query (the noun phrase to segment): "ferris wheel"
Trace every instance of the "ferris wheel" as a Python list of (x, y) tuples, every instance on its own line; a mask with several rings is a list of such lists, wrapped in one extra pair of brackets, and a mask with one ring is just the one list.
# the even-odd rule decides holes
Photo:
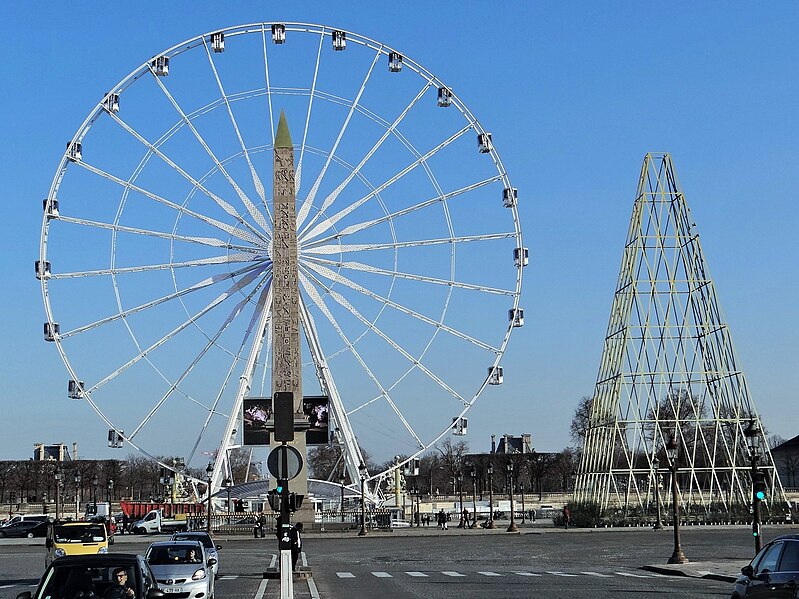
[(350, 478), (357, 481), (362, 447), (380, 460), (383, 454), (417, 457), (446, 435), (466, 433), (466, 415), (487, 387), (503, 383), (502, 359), (512, 330), (524, 323), (519, 301), (528, 252), (523, 245), (516, 194), (491, 137), (450, 86), (400, 51), (352, 32), (314, 24), (256, 23), (203, 34), (156, 54), (108, 90), (68, 142), (45, 201), (37, 276), (40, 280), (46, 317), (43, 336), (56, 347), (68, 371), (67, 397), (87, 404), (107, 426), (115, 446), (121, 441), (150, 456), (181, 455), (187, 465), (204, 461), (202, 453), (241, 446), (241, 404), (246, 396), (270, 396), (272, 338), (268, 324), (271, 307), (272, 153), (278, 114), (285, 113), (295, 148), (300, 306), (303, 346), (303, 389), (330, 399), (331, 442), (341, 444)]

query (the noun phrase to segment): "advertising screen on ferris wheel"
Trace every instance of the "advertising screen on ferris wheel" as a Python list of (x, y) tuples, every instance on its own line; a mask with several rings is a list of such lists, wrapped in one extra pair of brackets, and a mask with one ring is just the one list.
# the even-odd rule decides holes
[(248, 398), (243, 400), (243, 445), (255, 445), (262, 446), (270, 444), (270, 434), (267, 425), (267, 421), (272, 415), (272, 409), (271, 398), (267, 397), (259, 397), (255, 398)]

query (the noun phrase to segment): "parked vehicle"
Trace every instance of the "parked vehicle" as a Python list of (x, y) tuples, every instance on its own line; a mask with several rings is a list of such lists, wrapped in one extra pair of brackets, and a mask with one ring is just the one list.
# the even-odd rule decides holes
[(90, 502), (85, 505), (84, 518), (86, 520), (94, 520), (100, 518), (110, 517), (111, 513), (111, 505), (107, 502), (100, 502), (94, 503)]
[(172, 540), (177, 541), (197, 541), (201, 543), (205, 549), (208, 557), (216, 560), (212, 567), (213, 572), (215, 577), (218, 577), (219, 561), (218, 551), (223, 547), (215, 544), (213, 540), (207, 532), (177, 532), (172, 535)]
[(161, 599), (165, 595), (159, 588), (154, 575), (142, 557), (130, 554), (110, 554), (108, 555), (93, 555), (69, 556), (53, 561), (44, 572), (35, 591), (26, 591), (18, 594), (16, 599), (25, 599), (72, 598), (81, 593), (86, 597), (103, 597), (108, 589), (120, 580), (115, 574), (122, 568), (126, 576), (125, 586), (133, 589), (136, 599)]
[(742, 599), (750, 597), (795, 597), (797, 585), (799, 585), (799, 534), (778, 536), (762, 549), (749, 564), (741, 568), (741, 575), (736, 582), (731, 597), (735, 599)]
[(135, 534), (169, 533), (179, 531), (188, 531), (188, 522), (186, 514), (178, 514), (173, 518), (167, 518), (160, 509), (152, 510), (142, 519), (135, 522), (132, 529)]
[(25, 521), (34, 521), (32, 520), (47, 522), (51, 517), (47, 514), (17, 514), (12, 517), (7, 521), (0, 525), (0, 529), (10, 525)]
[(24, 538), (45, 537), (48, 525), (47, 521), (30, 520), (26, 520), (13, 523), (4, 527), (0, 528), (0, 538)]
[(153, 572), (160, 587), (166, 594), (184, 599), (210, 599), (214, 597), (215, 586), (214, 581), (213, 566), (216, 562), (215, 558), (208, 557), (202, 544), (197, 541), (160, 541), (151, 544), (146, 553), (145, 558)]
[(161, 510), (164, 515), (169, 518), (173, 517), (178, 514), (201, 515), (205, 513), (205, 505), (200, 503), (183, 503), (179, 502), (171, 503), (162, 502), (162, 503), (153, 502), (131, 501), (120, 501), (120, 508), (124, 514), (128, 516), (131, 521), (135, 521), (145, 517), (151, 510)]
[(48, 527), (45, 545), (47, 552), (45, 558), (45, 567), (49, 565), (53, 560), (70, 555), (103, 554), (108, 553), (109, 540), (107, 530), (104, 523), (72, 521), (64, 522), (52, 522)]

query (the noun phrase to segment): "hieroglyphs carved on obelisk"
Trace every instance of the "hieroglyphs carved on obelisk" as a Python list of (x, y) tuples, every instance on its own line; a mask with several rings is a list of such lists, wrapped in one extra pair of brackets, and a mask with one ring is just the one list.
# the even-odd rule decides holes
[[(296, 206), (294, 151), (285, 116), (281, 111), (273, 152), (273, 201), (274, 223), (272, 258), (273, 277), (272, 332), (273, 347), (272, 395), (280, 391), (291, 391), (294, 395), (294, 421), (303, 420), (302, 379), (301, 364)], [(307, 495), (307, 469), (304, 465), (299, 475), (291, 484), (292, 491)], [(293, 444), (305, 459), (306, 454), (304, 431), (297, 431)]]
[(280, 391), (294, 392), (295, 412), (302, 413), (302, 392), (297, 248), (294, 151), (285, 117), (281, 112), (274, 148), (274, 181), (273, 190), (274, 228), (272, 257), (273, 267), (273, 308), (272, 312), (273, 334), (273, 360), (272, 393)]

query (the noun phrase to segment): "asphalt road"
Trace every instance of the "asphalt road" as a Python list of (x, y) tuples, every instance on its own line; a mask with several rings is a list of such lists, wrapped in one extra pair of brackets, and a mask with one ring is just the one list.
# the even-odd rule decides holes
[[(587, 598), (661, 594), (670, 597), (729, 597), (733, 584), (716, 580), (658, 575), (640, 568), (647, 564), (664, 563), (673, 550), (671, 530), (656, 532), (647, 529), (546, 531), (516, 535), (499, 532), (487, 534), (451, 529), (445, 533), (429, 531), (421, 535), (405, 530), (402, 534), (382, 536), (306, 536), (304, 545), (307, 561), (313, 572), (313, 584), (297, 580), (295, 597), (344, 598), (489, 598)], [(256, 540), (239, 538), (220, 541), (220, 578), (217, 584), (217, 598), (266, 599), (279, 596), (279, 580), (264, 581), (263, 574), (276, 552), (274, 539)], [(14, 599), (20, 591), (32, 590), (43, 570), (44, 550), (42, 539), (13, 543), (0, 541), (0, 599)], [(745, 565), (752, 555), (751, 539), (745, 527), (731, 529), (705, 527), (683, 530), (683, 548), (691, 561), (733, 560)], [(143, 553), (149, 542), (163, 537), (124, 537), (111, 548), (113, 552)]]

